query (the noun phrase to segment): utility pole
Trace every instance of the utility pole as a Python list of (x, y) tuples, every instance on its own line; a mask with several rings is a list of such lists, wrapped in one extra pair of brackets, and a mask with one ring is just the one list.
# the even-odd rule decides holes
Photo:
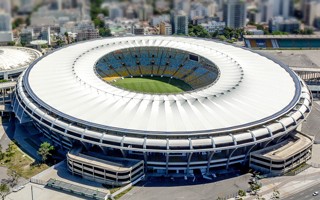
[(33, 195), (33, 186), (31, 184), (31, 194), (32, 200), (34, 200)]

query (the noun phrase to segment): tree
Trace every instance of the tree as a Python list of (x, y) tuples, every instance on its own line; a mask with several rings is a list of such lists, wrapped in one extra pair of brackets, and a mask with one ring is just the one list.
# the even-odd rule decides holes
[(41, 44), (41, 48), (46, 49), (44, 48), (48, 48), (48, 45), (47, 44), (43, 44), (42, 46)]
[(56, 42), (57, 47), (58, 46), (61, 46), (65, 44), (65, 41), (61, 39), (58, 39)]
[(245, 196), (246, 196), (246, 192), (245, 191), (240, 189), (238, 192), (238, 195), (242, 197)]
[(47, 162), (45, 161), (49, 158), (48, 157), (52, 155), (51, 152), (52, 151), (54, 150), (54, 145), (53, 147), (50, 143), (46, 142), (43, 142), (40, 146), (40, 147), (37, 153), (42, 157), (42, 162)]
[(64, 34), (68, 44), (69, 44), (69, 36), (68, 32), (65, 32)]
[(271, 195), (271, 200), (281, 199), (280, 198), (280, 192), (278, 190), (274, 190), (272, 196)]
[(14, 46), (16, 44), (15, 41), (11, 41), (6, 44), (9, 46)]
[(211, 33), (211, 37), (214, 38), (216, 38), (218, 36), (219, 32), (218, 31), (214, 31), (216, 32)]
[(105, 26), (105, 25), (104, 21), (98, 18), (97, 18), (93, 20), (94, 24), (97, 28), (104, 28)]
[(0, 159), (1, 161), (4, 157), (5, 155), (6, 154), (2, 152), (2, 147), (0, 143)]
[(103, 37), (108, 37), (112, 36), (110, 29), (106, 28), (108, 29), (103, 28), (99, 28), (99, 35)]
[(9, 158), (13, 156), (16, 150), (16, 146), (15, 146), (14, 142), (11, 141), (9, 144), (7, 149), (6, 150), (6, 156)]
[(24, 18), (17, 18), (13, 21), (12, 25), (12, 29), (14, 29), (20, 26), (20, 25), (25, 23), (26, 22), (22, 19)]
[(203, 27), (200, 25), (196, 25), (196, 26), (189, 24), (188, 30), (189, 34), (189, 36), (196, 37), (206, 38), (210, 38), (211, 36), (207, 30)]
[(303, 29), (305, 30), (301, 30), (297, 31), (297, 34), (308, 35), (312, 35), (314, 31), (312, 30), (314, 29), (308, 28)]
[(12, 186), (13, 188), (16, 184), (17, 186), (18, 181), (21, 176), (18, 172), (14, 170), (8, 169), (7, 174), (10, 178), (9, 180), (11, 188)]
[(226, 41), (228, 39), (223, 35), (219, 35), (217, 38), (222, 41)]
[(8, 185), (3, 183), (1, 184), (0, 185), (0, 196), (2, 200), (4, 200), (7, 195), (9, 194), (10, 190)]
[(286, 32), (278, 31), (274, 31), (273, 30), (272, 35), (288, 35), (288, 33)]

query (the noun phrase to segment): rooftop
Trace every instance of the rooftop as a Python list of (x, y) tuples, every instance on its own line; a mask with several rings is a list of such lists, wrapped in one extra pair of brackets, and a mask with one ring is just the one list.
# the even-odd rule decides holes
[(41, 53), (33, 49), (20, 47), (15, 47), (4, 46), (0, 47), (0, 72), (7, 71), (15, 70), (16, 69), (25, 68), (29, 66), (32, 62), (41, 56)]
[[(230, 45), (209, 40), (184, 37), (147, 36), (127, 37), (106, 38), (70, 45), (45, 56), (28, 69), (24, 78), (25, 87), (32, 98), (47, 109), (57, 113), (70, 120), (109, 130), (118, 130), (131, 132), (160, 133), (194, 134), (194, 132), (218, 132), (242, 129), (261, 124), (274, 120), (285, 113), (295, 105), (300, 97), (301, 86), (298, 77), (288, 68), (271, 59), (254, 52)], [(213, 85), (181, 94), (169, 95), (163, 95), (141, 94), (120, 89), (106, 83), (97, 76), (93, 67), (98, 60), (105, 55), (118, 49), (143, 47), (164, 47), (192, 51), (214, 63), (219, 69), (221, 73), (219, 80)]]
[(271, 160), (284, 160), (291, 157), (293, 155), (297, 152), (301, 151), (312, 145), (313, 141), (314, 140), (310, 137), (312, 136), (307, 136), (298, 132), (295, 135), (289, 139), (277, 144), (267, 148), (253, 152), (252, 154), (261, 156), (267, 158)]
[(243, 37), (246, 39), (320, 39), (320, 35), (244, 35)]
[(79, 160), (84, 163), (86, 163), (90, 164), (94, 166), (101, 167), (101, 168), (116, 172), (126, 172), (130, 171), (133, 166), (140, 162), (139, 160), (135, 160), (126, 158), (126, 159), (112, 157), (108, 156), (98, 155), (95, 154), (94, 156), (86, 153), (82, 153), (77, 151), (77, 149), (75, 150), (71, 150), (68, 154), (68, 156), (74, 159)]

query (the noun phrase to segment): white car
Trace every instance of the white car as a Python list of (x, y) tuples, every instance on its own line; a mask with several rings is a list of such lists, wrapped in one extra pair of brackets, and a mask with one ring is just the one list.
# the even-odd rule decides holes
[(21, 185), (23, 186), (20, 186), (14, 187), (12, 191), (15, 192), (17, 192), (25, 187), (26, 186)]
[(320, 193), (317, 191), (313, 193), (313, 196), (316, 196)]

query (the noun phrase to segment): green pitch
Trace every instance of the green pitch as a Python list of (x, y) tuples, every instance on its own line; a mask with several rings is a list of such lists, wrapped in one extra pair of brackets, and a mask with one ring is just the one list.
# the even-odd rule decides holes
[(136, 92), (151, 93), (178, 93), (180, 92), (192, 90), (192, 89), (189, 85), (182, 81), (177, 79), (173, 79), (166, 77), (136, 77), (132, 78), (129, 78), (119, 79), (115, 82), (112, 82), (111, 84), (124, 89)]

